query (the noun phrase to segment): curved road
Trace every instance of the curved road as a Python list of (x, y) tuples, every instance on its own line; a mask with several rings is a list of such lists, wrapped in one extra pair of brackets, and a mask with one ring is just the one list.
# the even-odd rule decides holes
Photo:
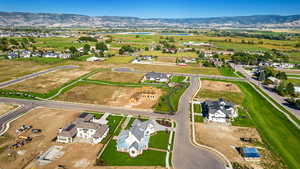
[(192, 76), (190, 85), (187, 89), (183, 94), (179, 102), (177, 114), (172, 116), (164, 114), (156, 114), (151, 111), (144, 110), (128, 109), (121, 107), (114, 107), (97, 105), (65, 102), (46, 100), (45, 101), (29, 100), (9, 98), (4, 98), (0, 97), (0, 102), (10, 103), (22, 105), (26, 105), (25, 106), (4, 116), (0, 117), (0, 136), (7, 128), (6, 123), (20, 116), (31, 109), (39, 106), (43, 107), (63, 109), (67, 109), (83, 111), (97, 111), (108, 112), (117, 114), (136, 115), (140, 115), (159, 118), (167, 118), (172, 119), (176, 121), (176, 129), (174, 149), (173, 164), (176, 169), (225, 169), (225, 163), (217, 156), (209, 151), (205, 149), (199, 148), (193, 145), (191, 141), (191, 123), (189, 118), (190, 112), (190, 106), (189, 102), (198, 89), (200, 84), (198, 76)]
[(175, 142), (173, 164), (176, 169), (224, 169), (225, 165), (219, 157), (205, 149), (195, 147), (191, 142), (191, 124), (189, 116), (190, 116), (190, 101), (193, 96), (197, 91), (199, 87), (200, 83), (198, 77), (193, 76), (191, 79), (191, 84), (182, 96), (180, 102), (178, 106), (178, 110), (175, 117), (177, 123), (176, 127)]

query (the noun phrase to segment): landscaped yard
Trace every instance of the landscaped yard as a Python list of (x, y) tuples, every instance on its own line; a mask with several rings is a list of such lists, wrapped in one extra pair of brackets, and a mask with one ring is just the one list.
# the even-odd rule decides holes
[(107, 125), (109, 126), (109, 130), (108, 135), (100, 142), (102, 143), (106, 143), (109, 139), (114, 133), (116, 129), (116, 127), (120, 124), (121, 120), (125, 117), (119, 116), (109, 115), (107, 118), (108, 122)]
[(171, 78), (171, 82), (179, 83), (185, 80), (187, 78), (184, 76), (174, 76), (172, 77)]
[(165, 131), (160, 131), (150, 137), (149, 147), (151, 148), (155, 148), (167, 150), (168, 146), (168, 143), (170, 134)]
[(135, 158), (131, 158), (128, 153), (118, 152), (116, 146), (116, 142), (115, 140), (111, 140), (108, 144), (100, 158), (104, 161), (104, 165), (113, 166), (165, 166), (165, 164), (166, 152), (157, 151), (151, 150), (147, 150), (143, 151), (143, 154), (138, 156)]
[(255, 127), (255, 126), (252, 121), (248, 113), (245, 109), (241, 108), (238, 108), (238, 117), (237, 117), (230, 123), (234, 126), (249, 127)]

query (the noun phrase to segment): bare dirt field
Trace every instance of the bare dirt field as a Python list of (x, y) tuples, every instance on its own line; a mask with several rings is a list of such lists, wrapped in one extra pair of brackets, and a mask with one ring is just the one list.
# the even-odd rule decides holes
[[(162, 90), (155, 88), (153, 89), (155, 93), (153, 99), (144, 99), (148, 96), (143, 97), (140, 93), (140, 88), (122, 87), (105, 85), (87, 84), (82, 84), (70, 90), (58, 97), (58, 100), (86, 103), (95, 104), (115, 106), (123, 106), (131, 108), (150, 109), (156, 104), (162, 94)], [(134, 97), (138, 99), (130, 99)]]
[(176, 57), (158, 57), (157, 60), (159, 62), (164, 62), (175, 63), (176, 61)]
[(4, 114), (9, 111), (12, 110), (18, 106), (16, 106), (4, 103), (0, 103), (0, 115)]
[(220, 75), (220, 73), (218, 69), (216, 68), (212, 68), (196, 66), (167, 66), (155, 65), (137, 64), (125, 64), (127, 65), (122, 65), (119, 67), (128, 67), (136, 69), (134, 70), (150, 72), (152, 71), (157, 72), (164, 72), (169, 73), (167, 72), (180, 73), (184, 73), (199, 74), (218, 75)]
[(128, 82), (137, 83), (142, 79), (144, 75), (142, 74), (133, 73), (121, 72), (114, 72), (110, 70), (104, 70), (90, 77), (89, 78), (89, 79), (96, 80), (108, 81), (115, 82)]
[(46, 93), (56, 88), (69, 81), (77, 78), (89, 72), (84, 70), (79, 69), (75, 68), (77, 69), (72, 69), (60, 70), (46, 74), (42, 75), (41, 76), (26, 80), (16, 84), (7, 87), (4, 89), (13, 89), (21, 91), (27, 91), (41, 93)]
[(238, 86), (232, 83), (223, 82), (217, 81), (201, 80), (201, 89), (205, 89), (209, 90), (220, 91), (235, 92), (239, 92), (239, 93), (241, 92)]
[[(28, 165), (32, 162), (34, 162), (37, 156), (41, 152), (47, 151), (49, 147), (58, 144), (54, 140), (57, 134), (58, 129), (62, 127), (73, 120), (80, 112), (73, 111), (67, 110), (63, 110), (43, 108), (38, 108), (29, 112), (24, 116), (17, 120), (12, 123), (8, 133), (0, 137), (0, 146), (5, 148), (0, 150), (0, 168), (11, 169), (17, 169), (22, 168)], [(73, 149), (72, 144), (64, 146), (63, 151), (65, 151), (66, 156), (61, 157), (68, 159), (70, 158), (79, 159), (80, 154), (82, 154), (81, 159), (86, 158), (89, 160), (95, 159), (94, 155), (92, 159), (93, 152), (100, 151), (101, 145), (93, 146), (88, 146), (84, 145), (80, 151), (82, 153), (75, 152), (75, 151), (79, 149)], [(32, 141), (26, 144), (20, 148), (9, 150), (8, 146), (15, 143), (16, 140), (18, 139), (15, 132), (17, 128), (24, 124), (30, 125), (34, 128), (41, 129), (43, 132), (36, 134), (32, 134), (30, 130), (20, 135), (24, 136), (29, 136), (33, 138)], [(73, 157), (69, 157), (67, 151), (73, 151)], [(80, 147), (81, 143), (77, 143), (74, 147)], [(86, 152), (91, 152), (91, 155), (89, 156)], [(17, 153), (23, 152), (24, 154), (21, 155)], [(11, 154), (10, 158), (7, 154)]]
[(1, 59), (0, 62), (0, 82), (6, 81), (17, 78), (17, 77), (24, 76), (24, 75), (39, 71), (53, 67), (52, 65), (42, 65), (35, 63), (31, 62), (15, 61)]
[[(223, 124), (211, 123), (195, 123), (196, 135), (196, 139), (198, 143), (212, 147), (216, 149), (225, 155), (231, 162), (236, 162), (245, 165), (250, 166), (256, 169), (262, 169), (265, 165), (270, 166), (274, 165), (275, 161), (273, 160), (271, 155), (269, 151), (265, 149), (262, 143), (260, 136), (255, 128), (240, 127), (234, 126), (228, 126)], [(262, 157), (260, 162), (251, 162), (245, 161), (235, 148), (236, 147), (241, 147), (243, 146), (254, 146), (258, 147)], [(247, 143), (240, 141), (240, 138), (251, 138), (256, 140), (255, 146), (253, 143)], [(275, 166), (279, 166), (276, 163)]]
[(149, 166), (94, 166), (89, 168), (90, 169), (167, 169), (163, 167)]

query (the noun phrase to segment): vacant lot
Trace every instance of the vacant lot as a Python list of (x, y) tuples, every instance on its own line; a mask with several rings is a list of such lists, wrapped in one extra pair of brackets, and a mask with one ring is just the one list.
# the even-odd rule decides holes
[(149, 100), (150, 99), (140, 98), (139, 92), (141, 92), (141, 88), (123, 87), (106, 85), (88, 84), (84, 84), (84, 83), (72, 89), (58, 97), (58, 100), (62, 100), (66, 101), (86, 103), (95, 104), (115, 106), (122, 106), (134, 108), (151, 109), (158, 101), (163, 92), (159, 89), (155, 88), (152, 89), (158, 94), (155, 95), (155, 99)]
[(24, 81), (7, 87), (4, 89), (13, 89), (21, 91), (27, 91), (39, 93), (47, 93), (52, 90), (59, 87), (63, 84), (69, 81), (77, 78), (89, 72), (90, 71), (82, 70), (79, 68), (75, 68), (77, 69), (72, 69), (60, 70), (46, 74), (30, 79)]
[[(216, 149), (222, 153), (232, 162), (237, 162), (244, 165), (250, 166), (254, 168), (259, 169), (265, 168), (265, 166), (271, 166), (275, 168), (283, 168), (278, 164), (276, 162), (274, 158), (273, 160), (269, 151), (265, 149), (262, 143), (261, 144), (261, 139), (258, 133), (255, 128), (238, 127), (212, 123), (205, 124), (201, 123), (196, 123), (196, 140), (200, 143), (212, 147)], [(235, 148), (238, 147), (242, 147), (245, 146), (258, 146), (259, 150), (262, 155), (261, 164), (253, 162), (246, 162), (238, 152)], [(252, 143), (248, 143), (240, 141), (240, 138), (251, 138), (256, 141)], [(219, 143), (222, 139), (221, 144)]]
[(144, 65), (138, 64), (131, 64), (129, 65), (124, 65), (124, 67), (129, 67), (139, 71), (143, 71), (152, 72), (150, 71), (159, 72), (164, 72), (169, 73), (167, 72), (178, 73), (184, 73), (199, 74), (218, 75), (220, 75), (220, 73), (217, 68), (198, 67), (190, 66), (164, 66), (152, 65), (148, 65), (142, 64)]
[(110, 70), (104, 70), (90, 77), (89, 79), (96, 80), (106, 81), (117, 82), (128, 82), (137, 83), (142, 79), (144, 75), (142, 74), (133, 73), (119, 72), (114, 72)]
[(9, 80), (35, 72), (43, 70), (49, 68), (54, 66), (52, 65), (41, 65), (33, 62), (15, 61), (1, 59), (0, 62), (0, 82)]
[(201, 88), (199, 92), (197, 93), (196, 97), (202, 100), (209, 99), (216, 99), (223, 98), (228, 101), (230, 101), (237, 104), (241, 104), (243, 101), (244, 95), (240, 90), (238, 86), (232, 83), (228, 83), (219, 81), (214, 81), (205, 80), (201, 81)]
[(157, 60), (159, 62), (166, 62), (175, 63), (176, 61), (176, 57), (158, 57)]
[(0, 115), (4, 114), (9, 111), (14, 109), (15, 107), (16, 109), (16, 106), (4, 103), (0, 103)]
[[(44, 108), (38, 108), (29, 112), (24, 116), (17, 120), (12, 123), (10, 128), (5, 135), (0, 137), (0, 143), (1, 147), (0, 156), (0, 168), (11, 169), (17, 169), (22, 168), (34, 161), (39, 153), (48, 150), (49, 147), (56, 144), (54, 140), (57, 134), (58, 129), (62, 127), (73, 120), (80, 112), (65, 110), (52, 109)], [(31, 142), (26, 144), (22, 147), (14, 150), (9, 150), (7, 147), (15, 142), (17, 138), (15, 131), (23, 124), (30, 125), (34, 128), (41, 129), (43, 132), (36, 134), (32, 134), (30, 130), (22, 134), (24, 136), (29, 136), (33, 138)], [(86, 155), (85, 151), (89, 152), (94, 152), (97, 147), (86, 147), (84, 146), (80, 148), (80, 153), (74, 149), (74, 150), (68, 146), (64, 146), (63, 151), (68, 151), (70, 150), (75, 153), (71, 156), (75, 159), (82, 154), (81, 158), (89, 158), (89, 156), (83, 156)], [(23, 152), (23, 155), (19, 155), (18, 153)], [(69, 154), (65, 157), (68, 159)], [(11, 154), (10, 158), (7, 154)], [(96, 150), (99, 150), (98, 146)], [(69, 152), (64, 152), (67, 154)]]

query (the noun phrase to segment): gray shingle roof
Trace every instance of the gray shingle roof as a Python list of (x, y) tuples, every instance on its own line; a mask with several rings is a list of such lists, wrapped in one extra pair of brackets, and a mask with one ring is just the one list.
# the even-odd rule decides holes
[(164, 79), (168, 78), (167, 74), (163, 73), (149, 72), (145, 74), (145, 77), (148, 79), (152, 78), (157, 79)]

